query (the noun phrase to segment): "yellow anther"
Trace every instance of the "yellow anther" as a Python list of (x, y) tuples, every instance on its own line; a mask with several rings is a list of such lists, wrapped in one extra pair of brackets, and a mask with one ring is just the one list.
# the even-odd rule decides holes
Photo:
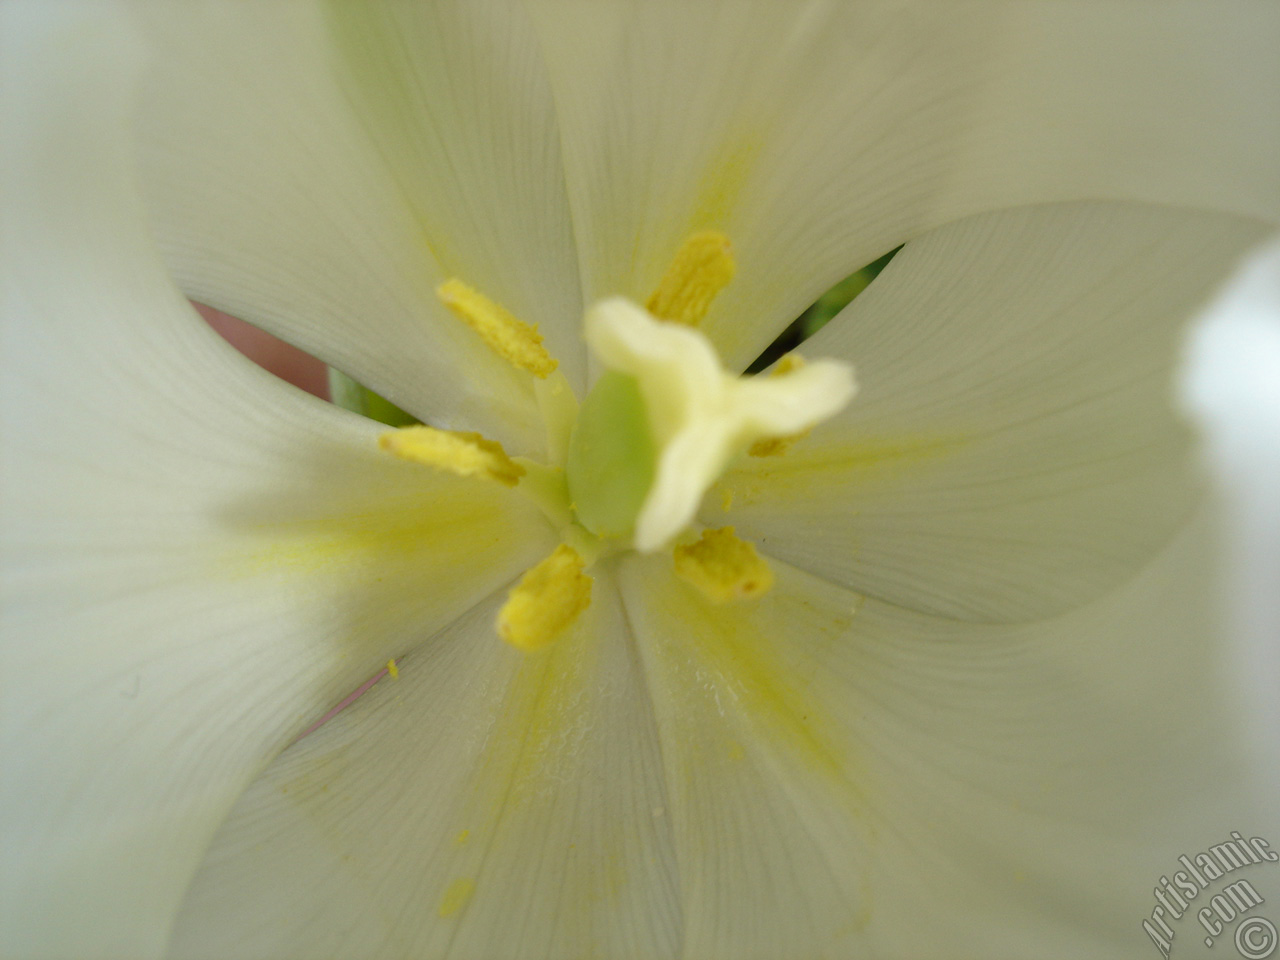
[(448, 308), (480, 335), (495, 352), (512, 364), (544, 379), (557, 368), (557, 363), (542, 345), (543, 338), (538, 334), (536, 325), (529, 325), (519, 320), (504, 308), (456, 278), (447, 281), (437, 289), (437, 295)]
[(420, 424), (386, 432), (379, 437), (380, 448), (398, 457), (461, 476), (491, 479), (508, 486), (516, 486), (525, 469), (510, 459), (498, 443), (487, 440), (477, 433), (440, 430)]
[(727, 237), (716, 231), (694, 233), (684, 242), (658, 286), (646, 303), (646, 309), (656, 318), (695, 327), (705, 316), (712, 301), (734, 276), (735, 264)]
[(694, 544), (676, 547), (674, 553), (675, 572), (700, 590), (715, 604), (737, 599), (749, 599), (763, 595), (772, 587), (774, 580), (773, 574), (766, 562), (759, 556), (753, 544), (742, 540), (735, 535), (733, 526), (704, 531), (700, 540)]
[(394, 659), (390, 659), (387, 663), (386, 668), (391, 679), (396, 680), (399, 678), (399, 671)]
[(565, 631), (590, 604), (592, 579), (584, 574), (585, 562), (578, 552), (566, 544), (561, 544), (557, 549), (527, 572), (516, 587), (512, 589), (498, 616), (497, 629), (501, 639), (523, 650), (530, 651), (545, 647)]
[[(779, 437), (766, 437), (752, 443), (747, 452), (751, 457), (766, 457), (783, 455), (797, 442), (807, 436), (812, 431), (804, 430), (799, 432)], [(799, 354), (792, 352), (784, 355), (780, 358), (769, 373), (770, 378), (779, 377), (800, 369), (806, 365), (804, 358)]]

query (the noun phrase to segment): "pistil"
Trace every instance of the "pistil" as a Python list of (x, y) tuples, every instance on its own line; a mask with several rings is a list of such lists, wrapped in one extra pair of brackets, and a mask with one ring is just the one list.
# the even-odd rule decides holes
[[(612, 371), (634, 379), (643, 402), (656, 452), (655, 476), (635, 518), (633, 546), (643, 553), (667, 546), (693, 519), (703, 495), (737, 456), (745, 453), (757, 441), (793, 437), (841, 411), (856, 392), (850, 365), (826, 358), (802, 365), (789, 364), (789, 369), (774, 377), (736, 377), (723, 368), (714, 348), (703, 334), (686, 326), (661, 322), (633, 303), (622, 298), (612, 298), (593, 305), (586, 317), (586, 336), (593, 353)], [(568, 476), (571, 490), (576, 484), (572, 465)]]

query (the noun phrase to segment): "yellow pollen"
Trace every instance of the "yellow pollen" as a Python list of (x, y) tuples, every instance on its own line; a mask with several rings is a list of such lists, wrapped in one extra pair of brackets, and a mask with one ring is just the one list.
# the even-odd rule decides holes
[(735, 264), (727, 237), (716, 231), (704, 231), (692, 235), (684, 242), (658, 286), (646, 303), (647, 310), (656, 318), (695, 327), (702, 321), (715, 297), (735, 275)]
[[(807, 436), (811, 431), (806, 430), (786, 436), (763, 438), (752, 443), (747, 452), (751, 457), (766, 457), (783, 455), (797, 442)], [(800, 369), (805, 366), (805, 359), (800, 355), (793, 352), (784, 355), (779, 359), (770, 372), (770, 378), (779, 377)]]
[(731, 508), (734, 500), (734, 490), (725, 486), (720, 493), (721, 503), (721, 507), (724, 512), (728, 512)]
[(676, 547), (674, 552), (675, 572), (700, 590), (714, 603), (759, 597), (772, 587), (774, 578), (769, 566), (758, 554), (753, 544), (742, 540), (735, 535), (733, 526), (704, 531), (700, 540), (694, 544)]
[(543, 338), (538, 334), (536, 325), (529, 325), (519, 320), (503, 307), (487, 298), (455, 277), (447, 281), (437, 289), (437, 295), (446, 306), (484, 339), (488, 346), (510, 363), (544, 379), (557, 368), (557, 362), (542, 345)]
[(423, 425), (416, 425), (385, 432), (378, 438), (380, 448), (400, 458), (461, 476), (491, 479), (508, 486), (515, 486), (525, 470), (509, 458), (499, 443), (487, 440), (477, 433), (441, 430)]
[(566, 544), (561, 544), (555, 551), (528, 571), (517, 586), (513, 588), (498, 615), (497, 630), (503, 640), (525, 651), (531, 651), (543, 648), (565, 631), (589, 605), (593, 580), (584, 574), (585, 562), (578, 552)]
[(439, 904), (438, 913), (440, 917), (445, 918), (454, 916), (460, 912), (470, 899), (475, 889), (475, 880), (468, 877), (461, 877), (454, 880), (446, 890)]
[(388, 672), (388, 673), (393, 680), (397, 680), (399, 676), (399, 671), (394, 659), (388, 660), (386, 667)]

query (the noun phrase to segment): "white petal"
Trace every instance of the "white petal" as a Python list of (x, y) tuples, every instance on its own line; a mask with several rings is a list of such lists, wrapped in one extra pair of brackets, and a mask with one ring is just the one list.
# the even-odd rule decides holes
[(927, 229), (981, 210), (1042, 201), (1115, 198), (1204, 206), (1280, 220), (1280, 111), (1280, 70), (1273, 52), (1280, 34), (1280, 7), (1256, 3), (1143, 2), (825, 3), (651, 3), (583, 4), (546, 0), (534, 6), (559, 108), (586, 300), (619, 293), (643, 302), (683, 240), (695, 230), (716, 229), (731, 237), (739, 269), (704, 323), (731, 368), (743, 368), (802, 310), (840, 278)]
[(764, 542), (770, 553), (865, 593), (918, 609), (978, 620), (1034, 619), (1081, 603), (1121, 581), (1162, 544), (1190, 510), (1203, 483), (1193, 464), (1190, 434), (1172, 403), (1172, 373), (1185, 324), (1260, 231), (1248, 221), (1137, 205), (1067, 204), (982, 215), (940, 229), (908, 245), (863, 295), (805, 345), (808, 353), (849, 358), (859, 370), (860, 394), (845, 411), (781, 457), (750, 460), (722, 481), (731, 502), (710, 496), (701, 516), (709, 524), (735, 523), (741, 535)]
[(1280, 729), (1277, 725), (1275, 697), (1280, 685), (1280, 566), (1280, 242), (1273, 238), (1249, 259), (1197, 321), (1188, 344), (1180, 385), (1184, 404), (1204, 430), (1206, 458), (1214, 479), (1229, 545), (1228, 577), (1237, 645), (1230, 664), (1243, 687), (1251, 692), (1248, 701), (1256, 714), (1257, 773), (1270, 784), (1271, 796), (1280, 796)]
[(147, 959), (161, 952), (182, 893), (218, 825), (242, 789), (274, 754), (383, 663), (427, 638), (544, 551), (545, 526), (508, 493), (446, 481), (376, 451), (377, 426), (302, 394), (253, 366), (208, 329), (165, 275), (145, 231), (143, 209), (129, 169), (127, 120), (140, 49), (106, 4), (5, 7), (4, 130), (3, 378), (0, 395), (3, 424), (3, 679), (0, 898), (5, 956)]
[[(679, 859), (687, 957), (1135, 957), (1146, 949), (1140, 922), (1152, 909), (1151, 889), (1183, 853), (1222, 841), (1232, 829), (1264, 833), (1275, 821), (1249, 788), (1232, 691), (1223, 689), (1215, 665), (1223, 637), (1214, 611), (1204, 524), (1194, 524), (1142, 575), (1108, 598), (1058, 620), (1035, 625), (987, 626), (937, 618), (855, 595), (773, 560), (778, 581), (774, 591), (750, 605), (711, 606), (672, 576), (666, 557), (630, 561), (622, 571), (623, 596), (653, 692)], [(1277, 885), (1259, 866), (1251, 879)], [(1194, 942), (1196, 925), (1190, 918), (1182, 926)]]
[(497, 640), (493, 627), (499, 596), (402, 663), (398, 682), (382, 684), (338, 718), (282, 755), (245, 796), (229, 819), (191, 890), (176, 928), (174, 956), (186, 958), (365, 957), (669, 957), (679, 951), (680, 920), (674, 885), (675, 866), (655, 731), (641, 674), (610, 576), (596, 567), (592, 604), (575, 627), (545, 651), (527, 655)]
[(511, 368), (436, 301), (434, 287), (454, 275), (541, 329), (576, 389), (581, 387), (584, 353), (578, 334), (581, 306), (554, 116), (534, 44), (518, 10), (490, 4), (346, 4), (275, 0), (270, 3), (142, 3), (152, 64), (143, 79), (140, 125), (146, 188), (168, 261), (189, 295), (258, 324), (340, 368), (436, 426), (485, 432), (518, 453), (534, 453), (542, 438), (529, 374)]

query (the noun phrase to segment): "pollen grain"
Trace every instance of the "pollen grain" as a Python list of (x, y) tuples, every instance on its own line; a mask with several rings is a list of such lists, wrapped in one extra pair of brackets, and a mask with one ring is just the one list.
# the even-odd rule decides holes
[(469, 877), (459, 877), (453, 881), (445, 891), (438, 906), (438, 915), (443, 918), (450, 918), (460, 913), (467, 904), (474, 893), (476, 885), (474, 879)]

